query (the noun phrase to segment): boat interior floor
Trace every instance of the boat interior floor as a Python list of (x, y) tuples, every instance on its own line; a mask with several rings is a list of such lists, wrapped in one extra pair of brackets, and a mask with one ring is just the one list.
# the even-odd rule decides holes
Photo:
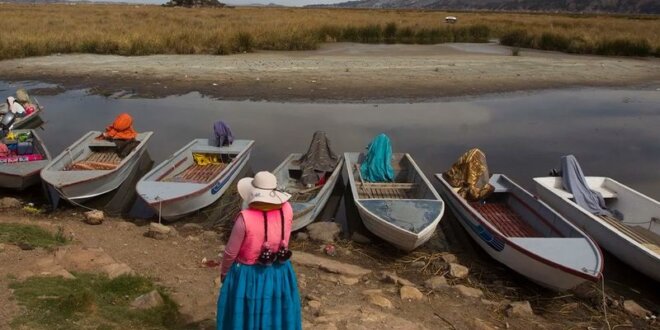
[(208, 183), (222, 171), (227, 165), (226, 163), (213, 164), (205, 165), (200, 165), (193, 163), (189, 167), (177, 174), (173, 176), (164, 178), (162, 181), (169, 182), (176, 182), (199, 183)]
[(614, 227), (622, 233), (628, 236), (640, 244), (641, 244), (653, 251), (660, 254), (660, 236), (649, 230), (640, 226), (632, 225), (627, 225), (619, 220), (611, 216), (602, 215), (598, 216), (607, 223)]
[(116, 152), (112, 151), (94, 151), (89, 154), (84, 160), (75, 162), (66, 169), (72, 171), (79, 170), (111, 170), (117, 167), (121, 163), (122, 159), (118, 156)]
[(489, 202), (485, 203), (479, 202), (471, 202), (471, 206), (485, 218), (490, 223), (498, 229), (503, 234), (508, 237), (543, 237), (537, 231), (528, 224), (504, 202)]
[(414, 199), (416, 196), (417, 184), (409, 183), (357, 183), (357, 189), (360, 199)]

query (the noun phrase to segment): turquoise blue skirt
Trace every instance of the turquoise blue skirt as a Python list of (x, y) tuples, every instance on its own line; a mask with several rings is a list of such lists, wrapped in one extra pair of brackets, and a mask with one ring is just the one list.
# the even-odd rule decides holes
[(290, 329), (297, 330), (302, 329), (301, 306), (296, 277), (290, 261), (281, 264), (277, 262), (270, 266), (254, 265), (246, 265), (235, 262), (232, 266), (223, 283), (218, 301), (217, 320), (217, 330), (238, 329)]

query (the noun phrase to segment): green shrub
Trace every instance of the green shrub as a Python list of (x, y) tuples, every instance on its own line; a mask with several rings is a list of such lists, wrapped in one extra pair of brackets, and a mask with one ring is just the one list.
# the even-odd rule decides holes
[(570, 40), (566, 37), (555, 33), (545, 32), (541, 34), (541, 36), (538, 41), (537, 47), (540, 49), (545, 50), (560, 51), (564, 51), (568, 50), (570, 44)]
[(387, 23), (383, 31), (383, 38), (386, 43), (396, 43), (397, 24), (393, 22), (389, 22), (391, 23)]
[(358, 28), (358, 41), (365, 43), (380, 43), (382, 38), (382, 31), (380, 25), (369, 25)]
[(411, 27), (403, 27), (405, 28), (398, 29), (397, 32), (397, 41), (401, 43), (407, 44), (411, 44), (415, 43), (415, 33)]
[(647, 40), (643, 39), (632, 40), (624, 39), (615, 39), (613, 40), (604, 40), (598, 43), (595, 53), (600, 55), (623, 56), (649, 56), (652, 52), (651, 46)]
[(508, 32), (504, 34), (500, 37), (500, 43), (503, 45), (518, 47), (531, 48), (532, 46), (533, 37), (528, 34), (525, 30), (519, 29)]
[(252, 52), (254, 45), (254, 38), (249, 32), (245, 32), (241, 31), (236, 34), (233, 39), (232, 43), (234, 52)]

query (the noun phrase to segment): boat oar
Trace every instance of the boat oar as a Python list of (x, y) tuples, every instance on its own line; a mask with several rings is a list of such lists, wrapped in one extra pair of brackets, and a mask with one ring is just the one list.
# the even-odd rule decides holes
[[(362, 177), (361, 172), (361, 171), (358, 164), (356, 164), (354, 165), (361, 183), (362, 190), (367, 193), (367, 194), (370, 198), (374, 198), (373, 197), (370, 191), (365, 188), (365, 183)], [(358, 198), (360, 197), (358, 196), (357, 196)]]

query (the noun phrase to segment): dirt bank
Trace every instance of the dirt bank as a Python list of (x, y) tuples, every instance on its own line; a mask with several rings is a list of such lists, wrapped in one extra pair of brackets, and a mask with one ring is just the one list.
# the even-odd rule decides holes
[(439, 45), (369, 45), (340, 43), (327, 45), (316, 51), (296, 52), (264, 52), (227, 56), (185, 55), (165, 55), (133, 57), (94, 55), (64, 55), (0, 61), (0, 76), (4, 80), (35, 80), (56, 83), (65, 88), (91, 88), (94, 93), (109, 95), (122, 90), (145, 97), (159, 97), (195, 91), (218, 98), (286, 101), (333, 101), (356, 102), (367, 100), (409, 101), (434, 99), (440, 97), (575, 86), (611, 86), (660, 82), (660, 60), (652, 58), (640, 59), (579, 56), (537, 51), (522, 51), (520, 56), (512, 56), (508, 48), (492, 44), (481, 45), (467, 44)]
[[(532, 329), (601, 328), (605, 326), (597, 284), (587, 284), (581, 291), (562, 293), (549, 292), (527, 282), (501, 266), (481, 266), (465, 252), (440, 247), (453, 232), (445, 228), (423, 249), (404, 256), (375, 241), (362, 243), (343, 240), (334, 242), (337, 254), (329, 256), (321, 252), (322, 243), (297, 235), (290, 245), (295, 250), (293, 259), (301, 292), (305, 329)], [(147, 222), (133, 223), (114, 218), (107, 219), (100, 225), (93, 226), (83, 223), (80, 210), (61, 210), (49, 215), (34, 214), (17, 208), (0, 213), (0, 224), (13, 223), (35, 225), (54, 233), (60, 227), (65, 235), (73, 239), (69, 244), (50, 250), (40, 248), (24, 251), (16, 245), (4, 244), (0, 251), (0, 299), (4, 302), (0, 311), (0, 329), (9, 329), (10, 321), (23, 312), (8, 287), (13, 282), (32, 276), (52, 274), (58, 263), (68, 271), (105, 269), (101, 262), (125, 264), (136, 273), (153, 279), (165, 288), (190, 324), (189, 328), (214, 329), (215, 310), (219, 284), (217, 268), (201, 267), (202, 258), (215, 259), (222, 250), (227, 234), (221, 230), (214, 232), (200, 226), (192, 227), (183, 223), (175, 224), (178, 234), (161, 240), (145, 237)], [(651, 329), (654, 323), (624, 312), (619, 304), (612, 300), (608, 310), (608, 319), (613, 327)], [(449, 261), (469, 266), (469, 274), (463, 278), (454, 277), (446, 269)], [(509, 306), (516, 301), (531, 302), (531, 310), (514, 313)], [(426, 281), (436, 278), (440, 280), (432, 289)]]

